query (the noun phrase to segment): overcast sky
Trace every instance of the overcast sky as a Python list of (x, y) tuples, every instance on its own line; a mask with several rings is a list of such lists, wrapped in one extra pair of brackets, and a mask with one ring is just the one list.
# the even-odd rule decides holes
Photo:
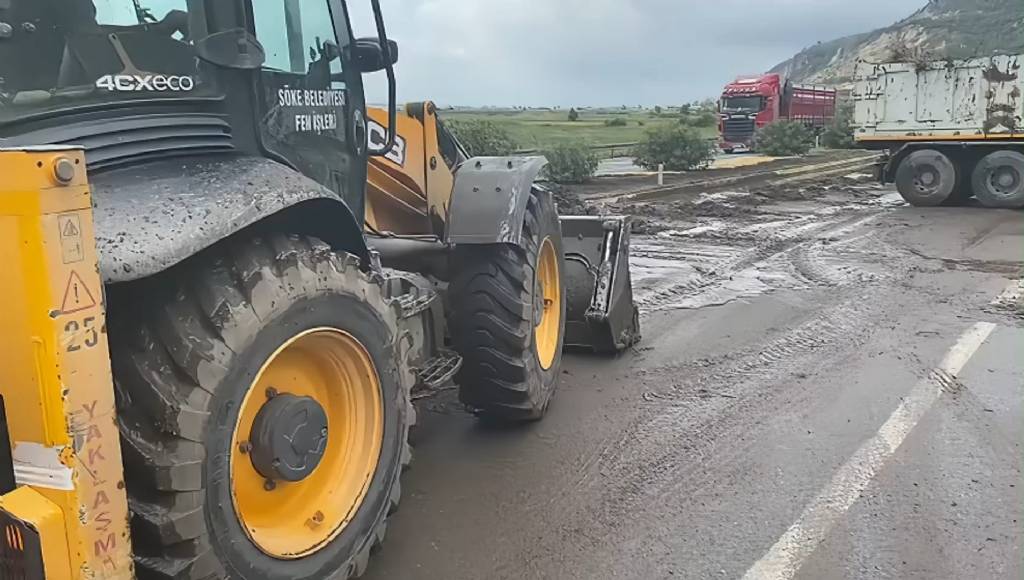
[[(925, 4), (926, 0), (382, 0), (390, 36), (399, 42), (398, 88), (400, 101), (433, 100), (446, 105), (633, 105), (674, 104), (718, 95), (724, 84), (740, 74), (761, 72), (815, 43), (892, 24)], [(373, 35), (368, 0), (348, 0), (355, 31), (360, 36)], [(373, 78), (366, 90), (373, 103), (386, 100), (382, 79)]]

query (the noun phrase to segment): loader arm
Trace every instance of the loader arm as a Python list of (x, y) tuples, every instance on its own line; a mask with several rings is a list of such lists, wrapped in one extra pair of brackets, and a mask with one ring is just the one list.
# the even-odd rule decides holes
[[(402, 244), (395, 238), (410, 237), (419, 241), (402, 256), (423, 259), (423, 236), (432, 237), (445, 246), (504, 243), (519, 244), (527, 197), (546, 160), (542, 158), (508, 157), (469, 158), (456, 136), (445, 129), (432, 102), (408, 104), (397, 119), (396, 146), (389, 156), (369, 159), (366, 228), (376, 234), (385, 233), (390, 239), (378, 243), (391, 248)], [(630, 219), (617, 216), (561, 216), (568, 302), (565, 346), (609, 353), (626, 349), (640, 340), (639, 313), (634, 303), (629, 269)], [(379, 141), (386, 132), (387, 110), (368, 109), (370, 139)]]

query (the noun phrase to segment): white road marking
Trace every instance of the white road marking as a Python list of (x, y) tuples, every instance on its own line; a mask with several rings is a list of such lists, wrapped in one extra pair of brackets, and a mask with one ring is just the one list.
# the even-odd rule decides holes
[(993, 323), (978, 323), (968, 330), (948, 352), (939, 367), (927, 379), (921, 380), (897, 408), (875, 436), (864, 444), (836, 473), (831, 481), (804, 510), (799, 518), (770, 549), (767, 554), (754, 564), (744, 576), (744, 580), (787, 580), (793, 578), (807, 559), (824, 540), (837, 521), (857, 500), (878, 472), (901, 445), (912, 430), (950, 384), (955, 384), (955, 378), (996, 327)]
[(1024, 295), (1024, 279), (1011, 283), (990, 305), (1000, 307), (1014, 307)]

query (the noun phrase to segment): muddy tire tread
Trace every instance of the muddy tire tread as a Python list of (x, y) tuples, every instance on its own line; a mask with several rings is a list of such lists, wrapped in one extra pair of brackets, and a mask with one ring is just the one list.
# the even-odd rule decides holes
[[(127, 305), (111, 302), (111, 355), (118, 398), (118, 414), (129, 499), (137, 578), (141, 580), (201, 580), (236, 577), (227, 572), (213, 550), (204, 513), (204, 430), (211, 417), (209, 405), (234, 356), (246, 346), (256, 327), (300, 296), (325, 295), (338, 290), (378, 297), (383, 319), (390, 325), (397, 315), (383, 299), (383, 278), (359, 271), (357, 257), (337, 252), (313, 238), (272, 234), (207, 250), (159, 281), (166, 289), (161, 295)], [(365, 544), (351, 560), (346, 578), (355, 578), (364, 573), (369, 554), (383, 540), (387, 518), (379, 520)], [(401, 460), (404, 469), (412, 459), (407, 434), (416, 414), (408, 399), (404, 413)], [(397, 476), (390, 487), (388, 514), (396, 511), (402, 489)], [(273, 292), (266, 292), (270, 280)]]
[[(513, 422), (537, 420), (543, 416), (552, 394), (534, 368), (533, 284), (535, 277), (535, 262), (541, 243), (541, 220), (552, 218), (546, 213), (535, 191), (528, 199), (522, 236), (523, 246), (503, 245), (457, 249), (453, 279), (450, 288), (449, 327), (454, 348), (465, 360), (456, 378), (459, 385), (461, 401), (482, 417)], [(558, 227), (557, 214), (553, 214), (554, 227)]]

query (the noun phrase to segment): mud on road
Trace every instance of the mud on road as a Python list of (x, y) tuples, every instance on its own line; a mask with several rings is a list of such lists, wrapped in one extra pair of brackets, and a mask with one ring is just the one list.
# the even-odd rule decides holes
[(573, 213), (630, 213), (637, 219), (632, 248), (634, 290), (643, 315), (645, 342), (618, 359), (567, 355), (558, 396), (546, 421), (520, 430), (482, 427), (460, 408), (452, 392), (423, 402), (415, 466), (403, 483), (407, 492), (383, 550), (366, 576), (371, 579), (595, 579), (740, 578), (773, 547), (829, 483), (837, 471), (921, 382), (927, 380), (962, 331), (981, 320), (997, 328), (962, 374), (942, 381), (942, 396), (888, 463), (805, 551), (806, 557), (775, 578), (1021, 578), (1019, 521), (1024, 515), (1021, 450), (1024, 439), (1024, 367), (1018, 358), (1024, 335), (1019, 279), (1024, 268), (1024, 213), (973, 208), (914, 209), (859, 169), (819, 178), (772, 176), (731, 187), (683, 187), (643, 201), (607, 190), (559, 192), (559, 204)]

